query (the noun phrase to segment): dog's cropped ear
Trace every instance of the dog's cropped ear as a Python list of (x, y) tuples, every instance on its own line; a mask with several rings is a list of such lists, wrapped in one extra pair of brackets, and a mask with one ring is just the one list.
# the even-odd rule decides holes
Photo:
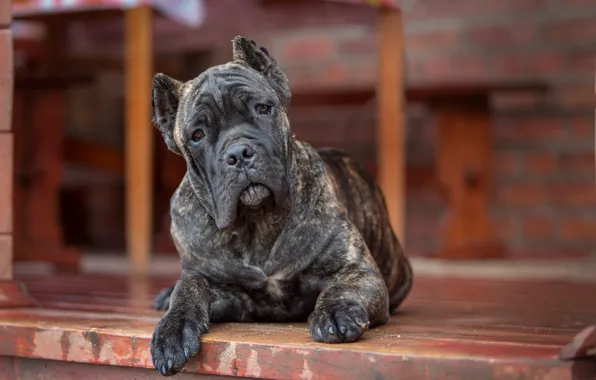
[(284, 104), (288, 106), (291, 96), (288, 80), (285, 74), (279, 67), (277, 62), (269, 53), (266, 48), (258, 45), (253, 40), (240, 36), (233, 38), (233, 58), (235, 62), (241, 63), (245, 64), (264, 75), (274, 86)]
[(164, 74), (159, 73), (154, 76), (152, 83), (152, 97), (153, 123), (161, 133), (164, 139), (166, 144), (171, 151), (177, 154), (181, 154), (174, 140), (173, 134), (179, 102), (179, 90), (181, 86), (181, 82), (171, 78)]

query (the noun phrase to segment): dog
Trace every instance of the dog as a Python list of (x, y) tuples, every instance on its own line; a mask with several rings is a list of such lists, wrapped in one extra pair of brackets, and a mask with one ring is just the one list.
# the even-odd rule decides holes
[(308, 322), (313, 341), (328, 343), (354, 342), (368, 329), (385, 323), (406, 297), (412, 286), (412, 269), (391, 227), (383, 194), (371, 175), (341, 150), (330, 148), (317, 149), (295, 138), (286, 114), (292, 97), (287, 77), (265, 47), (246, 37), (238, 36), (233, 39), (233, 61), (210, 68), (185, 84), (160, 73), (154, 76), (152, 90), (153, 122), (161, 133), (169, 149), (185, 159), (188, 169), (171, 199), (171, 235), (181, 259), (181, 275), (175, 286), (164, 289), (154, 301), (154, 308), (167, 311), (157, 324), (151, 342), (151, 355), (156, 369), (164, 376), (175, 375), (199, 351), (201, 335), (207, 333), (210, 322)]

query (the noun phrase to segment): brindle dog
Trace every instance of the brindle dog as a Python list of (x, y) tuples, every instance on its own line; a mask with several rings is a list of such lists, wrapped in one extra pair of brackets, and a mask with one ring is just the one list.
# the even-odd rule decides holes
[(207, 333), (209, 323), (229, 321), (307, 321), (314, 341), (330, 343), (354, 342), (370, 327), (386, 323), (391, 311), (395, 310), (408, 294), (412, 284), (411, 267), (391, 227), (383, 195), (373, 178), (346, 154), (334, 149), (317, 149), (294, 138), (287, 116), (291, 95), (287, 78), (268, 51), (251, 40), (238, 36), (233, 41), (233, 61), (209, 69), (185, 84), (158, 73), (154, 78), (152, 96), (155, 123), (170, 150), (184, 157), (188, 170), (171, 200), (171, 234), (181, 258), (181, 276), (175, 286), (163, 290), (154, 303), (155, 308), (167, 311), (157, 325), (151, 341), (153, 363), (162, 375), (174, 375), (199, 351), (201, 334)]

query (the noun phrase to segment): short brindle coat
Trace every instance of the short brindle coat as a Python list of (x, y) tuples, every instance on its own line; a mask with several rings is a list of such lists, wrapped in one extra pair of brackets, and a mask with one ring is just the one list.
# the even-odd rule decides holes
[(186, 159), (187, 172), (171, 200), (171, 234), (181, 258), (182, 273), (176, 285), (163, 291), (155, 300), (155, 307), (167, 311), (156, 327), (150, 344), (154, 366), (164, 375), (174, 375), (199, 351), (200, 335), (207, 332), (209, 323), (231, 321), (307, 321), (314, 341), (330, 343), (355, 341), (370, 327), (386, 323), (391, 312), (397, 308), (410, 291), (413, 273), (390, 224), (383, 195), (372, 177), (344, 153), (334, 149), (316, 149), (294, 137), (286, 114), (291, 95), (286, 76), (266, 49), (243, 37), (233, 39), (233, 62), (209, 68), (195, 79), (182, 83), (159, 73), (154, 77), (152, 95), (155, 122), (170, 150)]

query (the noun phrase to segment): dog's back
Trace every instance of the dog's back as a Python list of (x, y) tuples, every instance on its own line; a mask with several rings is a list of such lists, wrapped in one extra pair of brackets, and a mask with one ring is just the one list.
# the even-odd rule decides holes
[(343, 204), (349, 218), (359, 230), (384, 277), (389, 293), (391, 311), (395, 310), (407, 295), (412, 285), (412, 272), (409, 261), (404, 254), (401, 246), (391, 226), (383, 193), (371, 174), (350, 157), (346, 152), (332, 148), (319, 148), (317, 151), (325, 163), (334, 183), (338, 198)]

